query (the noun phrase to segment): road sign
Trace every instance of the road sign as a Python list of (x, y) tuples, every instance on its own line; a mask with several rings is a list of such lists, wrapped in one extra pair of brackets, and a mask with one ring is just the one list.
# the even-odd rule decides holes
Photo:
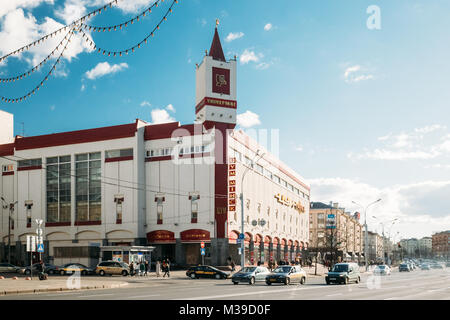
[(201, 248), (205, 248), (205, 243), (203, 242), (201, 242)]
[(242, 242), (242, 239), (238, 239), (240, 238), (236, 239), (236, 243), (239, 244), (243, 243)]
[(205, 248), (201, 248), (201, 255), (204, 256), (205, 254)]
[(36, 250), (36, 236), (27, 235), (27, 252), (35, 252)]
[(239, 235), (239, 239), (244, 239), (245, 237), (246, 236), (242, 233), (240, 234)]
[(37, 251), (37, 252), (42, 253), (44, 252), (44, 245), (42, 244), (38, 244)]

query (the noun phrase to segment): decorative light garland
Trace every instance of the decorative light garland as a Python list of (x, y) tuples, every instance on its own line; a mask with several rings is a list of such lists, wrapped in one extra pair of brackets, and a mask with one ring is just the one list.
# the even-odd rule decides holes
[(14, 77), (4, 78), (0, 78), (0, 83), (4, 82), (5, 83), (14, 82), (22, 79), (26, 77), (26, 76), (30, 76), (31, 74), (39, 69), (50, 60), (50, 58), (54, 55), (56, 51), (58, 51), (60, 47), (63, 44), (64, 40), (67, 40), (67, 36), (69, 35), (70, 31), (66, 35), (49, 55), (38, 64), (31, 69), (19, 75)]
[(160, 25), (165, 21), (167, 21), (167, 16), (173, 12), (172, 8), (179, 0), (174, 0), (166, 13), (160, 21), (152, 31), (152, 32), (147, 35), (144, 39), (137, 44), (127, 49), (119, 51), (110, 51), (106, 49), (97, 46), (93, 40), (85, 33), (81, 29), (79, 30), (82, 34), (82, 38), (86, 38), (85, 42), (88, 42), (91, 47), (99, 53), (106, 55), (115, 57), (118, 56), (126, 55), (130, 52), (134, 53), (136, 48), (141, 48), (141, 46), (149, 41), (148, 38), (153, 37), (156, 31), (160, 29)]
[(112, 7), (113, 4), (117, 4), (118, 0), (113, 0), (107, 4), (102, 7), (95, 10), (78, 19), (74, 21), (70, 24), (66, 25), (55, 31), (42, 37), (39, 39), (10, 53), (0, 58), (0, 62), (1, 62), (9, 57), (23, 52), (23, 51), (27, 51), (31, 48), (44, 41), (55, 36), (59, 33), (65, 31), (69, 28), (70, 29), (86, 20), (91, 18), (91, 16), (102, 13), (102, 9), (103, 11), (107, 10), (107, 7)]
[(104, 31), (102, 32), (109, 31), (107, 32), (120, 30), (123, 28), (121, 27), (126, 27), (130, 24), (133, 24), (135, 20), (138, 21), (140, 17), (145, 17), (148, 12), (148, 14), (152, 13), (152, 8), (154, 7), (158, 7), (159, 3), (160, 2), (164, 2), (164, 0), (158, 0), (151, 5), (151, 6), (146, 9), (140, 14), (129, 20), (123, 23), (109, 26), (98, 26), (88, 25), (84, 23), (81, 23), (82, 28), (91, 30), (95, 32), (97, 32)]
[(40, 83), (32, 90), (30, 91), (25, 95), (21, 97), (15, 98), (9, 98), (1, 96), (0, 95), (1, 101), (9, 103), (20, 102), (24, 101), (25, 99), (29, 97), (37, 91), (39, 90), (39, 88), (43, 86), (44, 82), (48, 80), (49, 77), (55, 69), (57, 64), (61, 61), (60, 60), (64, 53), (74, 33), (74, 28), (72, 28), (66, 36), (65, 40), (69, 34), (71, 34), (70, 35), (67, 40), (65, 45), (58, 58), (50, 70)]

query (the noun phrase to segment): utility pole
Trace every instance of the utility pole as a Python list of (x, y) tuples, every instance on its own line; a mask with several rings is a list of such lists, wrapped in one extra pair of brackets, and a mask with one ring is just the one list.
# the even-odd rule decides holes
[(17, 204), (17, 201), (13, 203), (8, 204), (4, 198), (2, 196), (1, 199), (4, 203), (3, 209), (7, 209), (9, 205), (9, 207), (8, 224), (8, 263), (11, 263), (11, 234), (12, 224), (11, 222), (13, 221), (12, 218), (13, 213), (15, 204)]

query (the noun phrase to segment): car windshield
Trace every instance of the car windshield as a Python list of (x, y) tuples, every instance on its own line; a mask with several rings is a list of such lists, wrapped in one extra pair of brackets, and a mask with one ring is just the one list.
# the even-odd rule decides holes
[(399, 266), (403, 267), (407, 267), (407, 265), (406, 264), (402, 264)]
[(285, 267), (279, 267), (273, 271), (275, 272), (273, 273), (288, 273), (291, 269), (292, 268), (287, 266)]
[(256, 269), (256, 267), (246, 267), (242, 269), (242, 272), (248, 272), (250, 273), (255, 271)]
[(385, 269), (385, 266), (381, 265), (377, 266), (378, 269)]
[(125, 268), (128, 268), (128, 265), (126, 263), (122, 262), (121, 261), (120, 265)]
[(334, 272), (347, 272), (348, 270), (348, 265), (335, 265), (332, 270)]

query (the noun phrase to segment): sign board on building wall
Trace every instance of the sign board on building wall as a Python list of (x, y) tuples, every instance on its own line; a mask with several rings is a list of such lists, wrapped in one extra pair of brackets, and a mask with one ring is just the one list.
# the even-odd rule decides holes
[(229, 189), (228, 198), (229, 198), (228, 209), (229, 212), (235, 212), (236, 210), (236, 182), (235, 178), (236, 174), (236, 158), (233, 157), (229, 159), (228, 172), (228, 191)]
[(326, 224), (326, 228), (329, 229), (335, 229), (336, 227), (336, 215), (334, 214), (329, 214), (327, 215)]

